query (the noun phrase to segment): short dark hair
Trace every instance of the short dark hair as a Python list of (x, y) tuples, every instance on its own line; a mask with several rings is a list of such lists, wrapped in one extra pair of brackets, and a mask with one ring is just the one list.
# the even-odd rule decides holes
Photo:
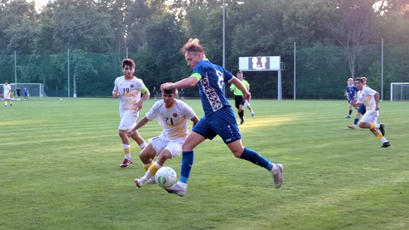
[(126, 65), (132, 67), (130, 68), (135, 68), (135, 64), (134, 60), (133, 60), (129, 58), (125, 59), (123, 59), (122, 63), (122, 67), (123, 69)]
[(362, 83), (364, 82), (364, 79), (361, 77), (359, 77), (354, 80), (357, 81), (358, 81)]
[(204, 49), (202, 45), (200, 44), (200, 40), (196, 38), (190, 38), (180, 50), (180, 53), (183, 55), (185, 55), (186, 52), (193, 52), (204, 53)]
[(173, 89), (164, 89), (163, 92), (165, 94), (175, 94), (176, 93), (176, 89), (175, 88)]

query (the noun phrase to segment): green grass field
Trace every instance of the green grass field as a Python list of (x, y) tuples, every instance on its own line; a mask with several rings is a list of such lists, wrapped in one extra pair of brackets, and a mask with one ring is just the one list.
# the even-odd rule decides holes
[[(346, 101), (290, 101), (252, 100), (257, 115), (253, 120), (246, 111), (246, 122), (241, 128), (243, 143), (273, 161), (285, 164), (284, 183), (282, 189), (275, 189), (269, 172), (244, 160), (235, 159), (218, 136), (214, 141), (206, 141), (195, 150), (195, 160), (187, 194), (183, 198), (167, 193), (157, 185), (148, 185), (137, 191), (132, 180), (144, 174), (144, 170), (136, 155), (140, 150), (133, 142), (134, 165), (122, 170), (119, 165), (123, 158), (122, 147), (117, 131), (119, 120), (117, 99), (77, 99), (39, 98), (28, 101), (17, 102), (11, 107), (0, 106), (0, 229), (99, 229), (281, 229), (409, 229), (409, 135), (409, 102), (381, 102), (380, 121), (386, 124), (386, 136), (393, 145), (387, 149), (378, 148), (380, 142), (367, 130), (350, 130), (345, 127), (353, 121), (344, 118), (347, 108)], [(162, 131), (155, 121), (139, 130), (146, 140), (157, 135)], [(202, 111), (199, 100), (186, 100), (201, 117)], [(169, 161), (167, 165), (174, 168), (179, 174), (181, 157)], [(149, 100), (142, 110), (141, 117), (147, 112), (155, 100)]]

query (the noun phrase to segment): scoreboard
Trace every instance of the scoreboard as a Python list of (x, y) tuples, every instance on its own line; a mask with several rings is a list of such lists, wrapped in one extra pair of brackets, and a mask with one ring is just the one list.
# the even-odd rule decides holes
[(255, 56), (253, 57), (239, 57), (239, 70), (242, 71), (279, 71), (280, 69), (280, 56)]

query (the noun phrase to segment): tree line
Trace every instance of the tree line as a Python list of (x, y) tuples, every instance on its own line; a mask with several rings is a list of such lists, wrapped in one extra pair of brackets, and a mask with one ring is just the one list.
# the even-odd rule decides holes
[[(57, 0), (50, 2), (38, 12), (33, 2), (24, 0), (0, 0), (0, 80), (14, 82), (14, 52), (17, 52), (17, 73), (19, 82), (37, 82), (44, 83), (47, 94), (58, 96), (67, 92), (68, 66), (68, 57), (70, 62), (70, 77), (76, 81), (78, 96), (109, 96), (115, 77), (121, 75), (120, 61), (127, 55), (136, 61), (135, 75), (142, 78), (150, 90), (164, 82), (175, 81), (191, 73), (178, 49), (191, 37), (199, 37), (206, 50), (206, 55), (212, 62), (222, 65), (222, 0)], [(404, 0), (225, 0), (226, 21), (226, 68), (234, 73), (238, 68), (238, 56), (281, 56), (285, 66), (283, 73), (283, 98), (293, 98), (293, 44), (297, 43), (297, 98), (342, 98), (346, 77), (367, 75), (370, 85), (380, 90), (381, 38), (385, 40), (384, 53), (384, 71), (385, 85), (393, 81), (409, 81), (409, 3)], [(255, 97), (276, 98), (276, 75), (272, 72), (250, 72), (245, 74)], [(197, 96), (196, 89), (184, 91), (186, 96)]]

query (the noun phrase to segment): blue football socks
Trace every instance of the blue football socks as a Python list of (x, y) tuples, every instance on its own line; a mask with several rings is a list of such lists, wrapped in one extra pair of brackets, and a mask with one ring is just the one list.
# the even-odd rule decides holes
[(256, 152), (248, 148), (244, 148), (244, 150), (240, 158), (247, 160), (251, 162), (267, 169), (267, 170), (271, 171), (273, 166), (272, 162), (271, 162)]
[(193, 164), (194, 158), (194, 152), (192, 151), (183, 151), (182, 154), (181, 173), (180, 178), (179, 180), (182, 182), (187, 184), (190, 174), (191, 168)]

